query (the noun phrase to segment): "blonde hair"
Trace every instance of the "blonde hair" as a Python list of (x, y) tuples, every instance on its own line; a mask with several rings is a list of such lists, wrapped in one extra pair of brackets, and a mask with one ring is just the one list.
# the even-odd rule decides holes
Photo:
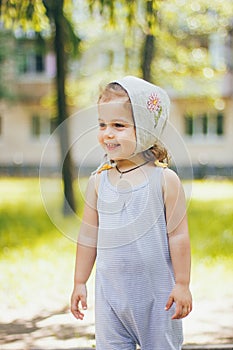
[(124, 98), (129, 104), (130, 102), (130, 100), (128, 95), (126, 91), (122, 86), (117, 83), (109, 83), (108, 85), (103, 88), (101, 88), (100, 94), (98, 99), (98, 103), (108, 102), (115, 99), (120, 98)]
[[(130, 99), (127, 92), (120, 84), (116, 83), (112, 82), (114, 83), (109, 83), (105, 88), (101, 89), (100, 94), (98, 100), (98, 104), (101, 103), (109, 102), (109, 101), (117, 99), (121, 99), (128, 107), (130, 106), (132, 112), (132, 108), (131, 104)], [(164, 162), (168, 163), (169, 159), (168, 153), (165, 147), (164, 147), (158, 142), (157, 142), (150, 148), (142, 152), (143, 155), (146, 160), (162, 162), (163, 164)]]

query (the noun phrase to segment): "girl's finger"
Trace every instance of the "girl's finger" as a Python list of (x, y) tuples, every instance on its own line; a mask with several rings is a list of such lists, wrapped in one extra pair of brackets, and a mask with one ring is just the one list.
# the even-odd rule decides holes
[(72, 314), (78, 319), (81, 319), (82, 320), (84, 316), (84, 315), (79, 309), (77, 305), (76, 307), (72, 307), (71, 310)]
[(82, 307), (85, 311), (87, 308), (87, 304), (86, 297), (84, 296), (81, 296), (80, 298)]
[(173, 297), (170, 296), (165, 307), (165, 309), (166, 311), (170, 309), (172, 305), (174, 300)]
[(184, 307), (182, 313), (182, 318), (185, 317), (189, 314), (189, 312), (188, 308)]
[(177, 303), (176, 306), (175, 312), (172, 317), (172, 319), (178, 319), (182, 317), (182, 311), (183, 309), (181, 304)]

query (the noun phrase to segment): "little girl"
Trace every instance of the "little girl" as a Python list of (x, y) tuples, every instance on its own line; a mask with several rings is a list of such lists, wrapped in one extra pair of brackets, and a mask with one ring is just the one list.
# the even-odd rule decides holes
[(83, 319), (84, 315), (81, 309), (87, 309), (87, 298), (86, 283), (96, 261), (96, 350), (135, 350), (138, 343), (141, 350), (181, 350), (182, 340), (182, 328), (181, 319), (189, 314), (192, 308), (192, 297), (189, 289), (190, 273), (190, 247), (184, 193), (178, 176), (166, 166), (167, 151), (158, 144), (159, 138), (168, 118), (169, 110), (169, 98), (164, 90), (139, 78), (130, 76), (110, 83), (101, 94), (98, 102), (99, 124), (98, 140), (106, 153), (109, 161), (101, 165), (90, 178), (88, 183), (84, 213), (78, 241), (74, 285), (71, 301), (71, 311), (77, 319)]

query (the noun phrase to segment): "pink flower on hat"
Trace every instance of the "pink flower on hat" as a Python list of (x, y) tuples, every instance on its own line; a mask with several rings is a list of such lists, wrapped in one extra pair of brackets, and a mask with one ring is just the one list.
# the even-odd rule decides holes
[(147, 107), (150, 112), (152, 112), (156, 111), (160, 113), (161, 113), (162, 108), (161, 103), (161, 101), (156, 93), (152, 93), (149, 98), (147, 102)]
[(157, 123), (162, 111), (161, 101), (157, 94), (155, 92), (151, 94), (147, 102), (147, 108), (150, 112), (154, 112), (155, 114), (155, 125), (156, 127)]

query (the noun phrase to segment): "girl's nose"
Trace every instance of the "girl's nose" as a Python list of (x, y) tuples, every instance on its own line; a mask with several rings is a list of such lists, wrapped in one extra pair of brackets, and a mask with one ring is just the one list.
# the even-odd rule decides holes
[(113, 130), (111, 126), (107, 126), (104, 132), (104, 136), (107, 138), (112, 138), (110, 139), (114, 138), (114, 134)]

